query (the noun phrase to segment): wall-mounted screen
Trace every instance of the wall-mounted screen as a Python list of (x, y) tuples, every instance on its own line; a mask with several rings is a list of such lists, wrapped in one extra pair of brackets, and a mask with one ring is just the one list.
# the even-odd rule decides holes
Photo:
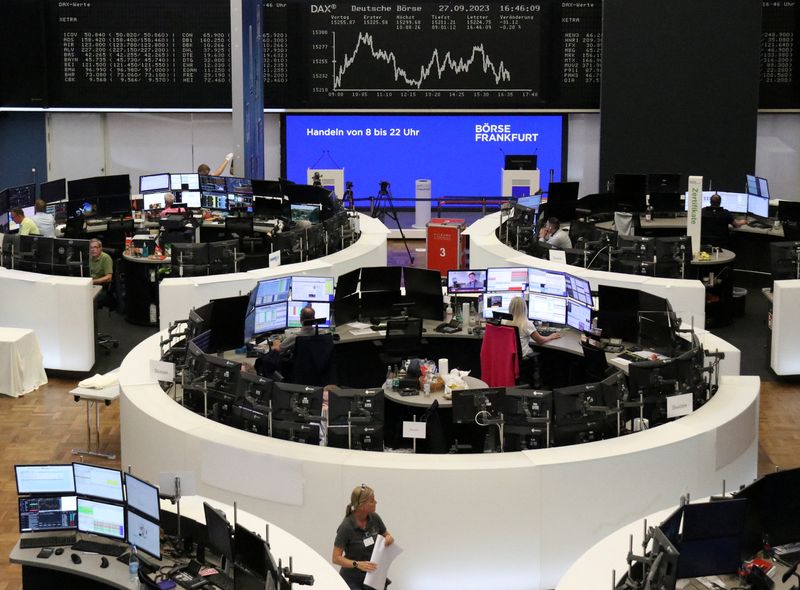
[(542, 187), (546, 191), (551, 169), (554, 180), (562, 180), (564, 118), (559, 115), (287, 115), (285, 125), (285, 169), (287, 178), (298, 183), (306, 183), (306, 170), (326, 154), (345, 170), (345, 180), (353, 183), (358, 195), (377, 195), (381, 181), (387, 181), (393, 198), (407, 198), (415, 196), (416, 179), (431, 179), (432, 196), (498, 196), (501, 192), (501, 173), (504, 163), (504, 153), (537, 153)]

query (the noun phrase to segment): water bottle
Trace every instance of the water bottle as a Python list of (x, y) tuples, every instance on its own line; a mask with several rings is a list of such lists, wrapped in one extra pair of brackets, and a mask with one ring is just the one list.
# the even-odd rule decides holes
[(448, 323), (453, 319), (453, 310), (449, 302), (446, 308), (444, 317), (444, 321)]
[(138, 582), (139, 560), (137, 550), (135, 545), (132, 545), (130, 554), (129, 559), (129, 580), (132, 582)]

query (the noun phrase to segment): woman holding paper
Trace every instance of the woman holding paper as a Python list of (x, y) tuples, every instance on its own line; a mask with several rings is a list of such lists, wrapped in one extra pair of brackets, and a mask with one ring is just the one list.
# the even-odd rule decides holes
[(337, 530), (331, 562), (341, 567), (340, 574), (351, 590), (363, 590), (366, 573), (376, 569), (376, 564), (370, 561), (377, 536), (382, 536), (385, 546), (391, 545), (394, 540), (380, 517), (375, 511), (377, 502), (372, 488), (363, 484), (353, 489), (344, 519)]

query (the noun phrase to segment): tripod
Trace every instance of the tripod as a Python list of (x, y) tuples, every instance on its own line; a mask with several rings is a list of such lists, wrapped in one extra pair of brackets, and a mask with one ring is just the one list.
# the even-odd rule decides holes
[(399, 221), (398, 215), (394, 205), (390, 189), (390, 183), (387, 181), (380, 181), (379, 186), (379, 192), (372, 202), (370, 214), (372, 218), (378, 218), (383, 224), (386, 217), (393, 219), (397, 225), (411, 264), (414, 265), (414, 258), (410, 251), (406, 237)]
[(342, 199), (344, 206), (352, 210), (355, 210), (353, 184), (351, 181), (347, 181), (345, 186), (345, 190)]

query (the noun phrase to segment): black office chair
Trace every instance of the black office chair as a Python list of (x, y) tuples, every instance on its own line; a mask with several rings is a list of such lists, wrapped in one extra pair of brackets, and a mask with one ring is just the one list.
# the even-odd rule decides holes
[(403, 318), (395, 318), (387, 320), (386, 338), (382, 341), (376, 341), (375, 344), (380, 347), (379, 358), (382, 365), (392, 365), (401, 363), (404, 359), (419, 355), (422, 343), (422, 318), (414, 317), (405, 317)]
[(85, 224), (85, 220), (83, 216), (75, 216), (67, 219), (63, 237), (73, 239), (86, 239), (87, 235), (84, 228)]
[(126, 238), (134, 236), (134, 221), (132, 219), (120, 221), (108, 221), (106, 230), (103, 236), (103, 242), (104, 246), (110, 248), (121, 251), (124, 250)]
[(336, 377), (333, 360), (334, 342), (332, 334), (318, 334), (311, 336), (296, 336), (292, 364), (292, 374), (291, 383), (313, 386), (324, 386), (336, 382)]
[(796, 222), (784, 222), (783, 225), (784, 238), (788, 241), (800, 241), (800, 223)]
[(701, 222), (701, 244), (708, 244), (723, 248), (727, 248), (730, 242), (730, 232), (727, 220), (725, 216), (717, 215), (703, 215)]

